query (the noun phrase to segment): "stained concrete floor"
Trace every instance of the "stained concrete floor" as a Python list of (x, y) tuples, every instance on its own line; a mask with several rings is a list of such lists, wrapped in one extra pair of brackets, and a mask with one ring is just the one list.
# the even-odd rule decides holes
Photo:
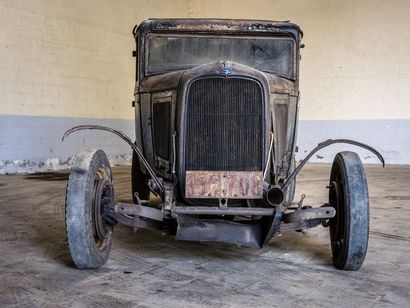
[[(109, 260), (103, 268), (93, 271), (81, 271), (74, 268), (70, 258), (65, 238), (64, 219), (64, 197), (67, 174), (63, 173), (0, 176), (0, 306), (33, 307), (208, 307), (231, 307), (314, 306), (337, 307), (410, 306), (410, 167), (391, 166), (384, 169), (378, 166), (366, 166), (371, 200), (371, 230), (368, 254), (362, 269), (357, 272), (346, 272), (335, 269), (331, 264), (331, 256), (327, 229), (320, 227), (313, 229), (306, 235), (299, 233), (287, 233), (273, 239), (271, 243), (262, 249), (249, 249), (227, 244), (179, 242), (171, 236), (151, 231), (140, 231), (135, 234), (125, 227), (116, 227), (114, 241)], [(329, 172), (329, 165), (309, 165), (298, 179), (297, 196), (304, 192), (307, 196), (305, 203), (314, 205), (326, 201), (326, 184)], [(129, 167), (115, 167), (114, 172), (117, 200), (129, 200)]]

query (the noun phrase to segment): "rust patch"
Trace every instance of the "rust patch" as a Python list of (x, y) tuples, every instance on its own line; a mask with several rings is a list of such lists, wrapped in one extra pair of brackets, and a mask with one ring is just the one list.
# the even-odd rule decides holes
[(263, 173), (261, 172), (224, 171), (186, 171), (186, 189), (185, 194), (186, 198), (217, 198), (240, 199), (261, 199), (263, 196)]

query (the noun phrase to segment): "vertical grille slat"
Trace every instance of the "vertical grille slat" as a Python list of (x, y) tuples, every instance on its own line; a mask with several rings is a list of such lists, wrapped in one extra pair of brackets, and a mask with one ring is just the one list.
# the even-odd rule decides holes
[(254, 80), (242, 78), (209, 77), (196, 80), (189, 87), (187, 99), (185, 160), (186, 170), (233, 171), (257, 171), (262, 170), (263, 118), (263, 97), (260, 85)]

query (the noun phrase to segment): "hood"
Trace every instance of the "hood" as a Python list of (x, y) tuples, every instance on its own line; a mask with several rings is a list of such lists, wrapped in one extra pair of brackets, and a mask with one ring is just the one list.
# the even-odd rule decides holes
[(197, 66), (189, 69), (176, 71), (150, 76), (142, 80), (139, 89), (139, 93), (157, 91), (177, 89), (181, 78), (188, 78), (191, 76), (215, 76), (215, 75), (255, 77), (259, 79), (265, 79), (270, 88), (270, 92), (287, 94), (292, 95), (298, 95), (293, 81), (273, 74), (263, 72), (259, 70), (238, 63), (226, 62), (216, 62)]

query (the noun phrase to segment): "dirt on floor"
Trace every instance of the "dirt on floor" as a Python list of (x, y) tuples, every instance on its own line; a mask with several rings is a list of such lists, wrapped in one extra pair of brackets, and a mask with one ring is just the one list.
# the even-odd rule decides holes
[[(371, 205), (370, 241), (366, 261), (359, 272), (349, 272), (337, 270), (332, 266), (328, 229), (317, 227), (306, 234), (290, 232), (274, 238), (270, 244), (261, 249), (254, 249), (225, 244), (176, 241), (172, 236), (158, 231), (139, 231), (135, 234), (128, 228), (121, 226), (115, 228), (114, 240), (109, 260), (102, 269), (90, 271), (78, 270), (73, 266), (66, 241), (64, 221), (64, 203), (67, 174), (63, 172), (40, 174), (0, 176), (0, 306), (33, 307), (205, 307), (266, 307), (279, 306), (300, 307), (313, 306), (336, 307), (410, 306), (410, 167), (391, 166), (385, 167), (366, 166)], [(328, 200), (326, 187), (331, 166), (310, 164), (298, 177), (296, 199), (306, 193), (305, 205), (319, 206)], [(117, 201), (130, 201), (130, 169), (127, 165), (114, 168), (114, 177)]]

